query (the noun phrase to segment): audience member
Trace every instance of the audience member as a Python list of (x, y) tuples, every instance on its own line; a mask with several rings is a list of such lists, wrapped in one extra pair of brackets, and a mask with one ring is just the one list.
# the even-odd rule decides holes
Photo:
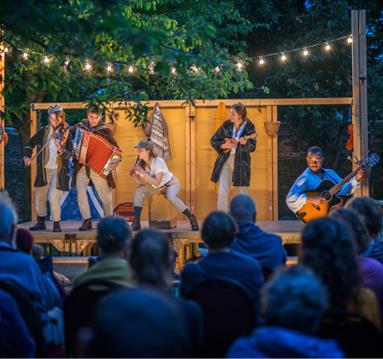
[[(139, 286), (147, 286), (170, 294), (170, 290), (173, 282), (174, 262), (175, 256), (174, 251), (171, 247), (168, 240), (161, 232), (149, 229), (144, 229), (137, 233), (132, 242), (129, 261), (134, 273), (134, 277)], [(202, 339), (203, 325), (203, 317), (201, 309), (195, 302), (184, 300), (180, 298), (171, 297), (171, 300), (178, 306), (185, 317), (189, 331), (188, 337), (191, 341), (191, 347), (194, 355), (198, 354)]]
[(121, 217), (115, 216), (102, 218), (97, 227), (97, 238), (96, 236), (97, 245), (101, 252), (100, 260), (85, 272), (76, 277), (73, 282), (73, 288), (95, 280), (103, 280), (117, 286), (126, 287), (130, 287), (134, 286), (131, 269), (127, 261), (127, 252), (129, 243), (132, 237), (132, 232), (126, 220)]
[(227, 358), (278, 358), (282, 357), (291, 358), (339, 358), (344, 356), (334, 340), (319, 339), (313, 335), (319, 327), (321, 318), (326, 306), (326, 294), (323, 286), (310, 270), (299, 266), (295, 266), (278, 271), (262, 289), (261, 294), (261, 312), (265, 321), (265, 325), (254, 330), (251, 336), (238, 339), (231, 347), (227, 354)]
[(21, 251), (31, 255), (32, 249), (33, 243), (34, 245), (34, 240), (32, 235), (30, 231), (26, 229), (22, 228), (17, 228), (16, 237), (16, 248)]
[(356, 259), (356, 251), (353, 239), (346, 225), (331, 218), (323, 218), (309, 222), (305, 227), (302, 234), (302, 252), (300, 258), (300, 262), (312, 269), (321, 280), (327, 289), (329, 300), (329, 307), (331, 310), (356, 312), (375, 324), (380, 330), (380, 318), (378, 305), (374, 293), (370, 290), (362, 286), (361, 277)]
[(229, 247), (234, 251), (248, 255), (257, 260), (261, 266), (266, 279), (276, 268), (285, 264), (286, 260), (286, 253), (283, 247), (281, 237), (264, 231), (256, 225), (256, 207), (255, 203), (251, 197), (245, 194), (239, 194), (233, 198), (230, 204), (230, 213), (236, 221), (238, 226), (239, 231), (234, 241)]
[(23, 358), (23, 357), (30, 358), (34, 358), (36, 346), (34, 341), (30, 334), (18, 307), (15, 301), (9, 294), (2, 290), (0, 290), (0, 358), (12, 357)]
[(369, 246), (370, 242), (370, 238), (366, 229), (356, 211), (352, 209), (339, 208), (331, 214), (331, 217), (347, 225), (353, 237), (357, 250), (357, 260), (361, 273), (362, 281), (363, 285), (371, 289), (375, 294), (379, 305), (380, 313), (382, 316), (383, 304), (383, 265), (375, 259), (363, 256), (362, 254)]
[(371, 242), (369, 246), (363, 253), (363, 255), (377, 260), (383, 264), (383, 238), (381, 237), (383, 217), (382, 210), (378, 204), (370, 197), (358, 197), (353, 199), (347, 203), (347, 208), (351, 208), (355, 210), (361, 217), (366, 227), (368, 232), (371, 239)]
[(258, 304), (259, 295), (259, 291), (263, 283), (263, 277), (260, 265), (258, 261), (245, 255), (233, 251), (229, 248), (237, 233), (237, 227), (232, 217), (224, 212), (217, 211), (209, 214), (203, 224), (201, 232), (202, 239), (209, 249), (207, 256), (194, 263), (188, 263), (185, 267), (181, 275), (181, 295), (186, 297), (190, 290), (200, 283), (210, 279), (221, 279), (234, 282), (242, 287), (253, 300)]
[(103, 298), (98, 305), (95, 321), (94, 337), (89, 346), (88, 353), (89, 357), (130, 357), (134, 358), (143, 357), (149, 358), (154, 357), (160, 358), (171, 357), (190, 357), (191, 350), (189, 343), (188, 333), (184, 319), (177, 306), (171, 298), (163, 293), (147, 288), (138, 288), (115, 292)]

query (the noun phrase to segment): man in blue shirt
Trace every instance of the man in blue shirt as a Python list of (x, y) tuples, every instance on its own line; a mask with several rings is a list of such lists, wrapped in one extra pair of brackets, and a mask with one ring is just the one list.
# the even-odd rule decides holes
[(283, 247), (281, 237), (277, 235), (265, 232), (255, 224), (256, 220), (256, 207), (255, 203), (251, 197), (245, 194), (239, 194), (233, 198), (230, 204), (230, 213), (236, 221), (238, 225), (239, 231), (234, 241), (229, 248), (236, 252), (247, 255), (258, 261), (262, 268), (263, 273), (266, 279), (277, 267), (285, 265), (286, 260), (286, 253)]
[[(325, 169), (322, 167), (324, 160), (323, 152), (320, 147), (315, 146), (308, 149), (306, 159), (308, 167), (297, 179), (289, 191), (286, 198), (286, 203), (290, 210), (295, 213), (299, 211), (305, 203), (310, 203), (314, 206), (320, 204), (324, 199), (319, 197), (309, 198), (306, 193), (308, 191), (314, 191), (323, 181), (328, 180), (334, 183), (334, 185), (338, 183), (342, 180), (336, 172), (330, 169)], [(360, 181), (365, 175), (363, 170), (359, 170), (355, 176), (350, 181), (345, 184), (337, 195), (344, 196), (353, 194), (360, 187)]]

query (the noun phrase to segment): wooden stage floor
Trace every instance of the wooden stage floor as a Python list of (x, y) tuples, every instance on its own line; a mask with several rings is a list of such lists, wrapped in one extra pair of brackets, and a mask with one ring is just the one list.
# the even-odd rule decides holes
[[(97, 221), (93, 221), (93, 230), (81, 232), (78, 229), (82, 222), (80, 221), (62, 221), (61, 226), (63, 231), (59, 233), (52, 232), (52, 222), (47, 222), (47, 230), (33, 232), (35, 243), (47, 245), (56, 249), (62, 255), (71, 256), (86, 255), (84, 256), (94, 255), (96, 236)], [(200, 237), (200, 233), (191, 231), (189, 222), (184, 221), (179, 221), (177, 227), (173, 229), (161, 230), (169, 239), (173, 247), (178, 252), (177, 265), (178, 268), (182, 268), (188, 258), (192, 257), (192, 252), (196, 251), (197, 244), (202, 242)], [(303, 228), (303, 224), (297, 221), (260, 221), (256, 224), (266, 231), (281, 235), (284, 244), (300, 244), (300, 233)], [(34, 224), (33, 222), (20, 223), (18, 227), (27, 228)], [(148, 228), (148, 221), (142, 221), (142, 228)]]

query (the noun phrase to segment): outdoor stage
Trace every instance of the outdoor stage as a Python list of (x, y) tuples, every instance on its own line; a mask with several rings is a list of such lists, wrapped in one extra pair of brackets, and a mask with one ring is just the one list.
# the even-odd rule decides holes
[[(33, 232), (35, 243), (47, 245), (48, 252), (52, 252), (52, 247), (59, 251), (61, 255), (68, 256), (85, 256), (96, 255), (97, 251), (95, 244), (96, 242), (96, 234), (97, 222), (93, 222), (93, 230), (81, 232), (78, 229), (82, 222), (80, 221), (62, 221), (61, 225), (63, 232), (57, 233), (52, 232), (52, 222), (47, 222), (47, 230)], [(198, 256), (198, 248), (197, 244), (202, 242), (200, 237), (200, 233), (196, 231), (194, 232), (190, 230), (190, 224), (185, 221), (179, 221), (177, 229), (161, 230), (168, 238), (173, 247), (178, 252), (177, 265), (177, 270), (182, 269), (188, 259)], [(277, 234), (281, 236), (284, 244), (300, 244), (300, 233), (304, 225), (297, 221), (260, 221), (256, 224), (266, 231)], [(19, 227), (26, 228), (30, 227), (35, 222), (27, 222), (19, 225)], [(148, 227), (148, 221), (142, 221), (142, 228)]]

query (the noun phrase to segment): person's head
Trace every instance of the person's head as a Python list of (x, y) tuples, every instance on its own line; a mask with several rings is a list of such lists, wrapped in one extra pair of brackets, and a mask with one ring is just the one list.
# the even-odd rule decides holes
[(247, 112), (246, 108), (243, 104), (239, 102), (231, 106), (230, 111), (230, 118), (231, 122), (236, 123), (240, 123), (246, 120), (247, 116)]
[(16, 247), (17, 249), (26, 253), (30, 255), (32, 251), (32, 247), (34, 243), (34, 240), (32, 234), (29, 230), (22, 228), (17, 228), (16, 235)]
[(139, 288), (119, 291), (113, 293), (101, 299), (96, 310), (94, 329), (94, 337), (89, 346), (88, 351), (89, 357), (148, 357), (188, 357), (191, 351), (185, 319), (173, 300), (160, 292), (146, 288)]
[(256, 223), (256, 206), (254, 201), (249, 195), (245, 194), (239, 194), (233, 198), (230, 204), (230, 213), (237, 223), (240, 222), (251, 222)]
[(331, 213), (330, 217), (345, 224), (348, 228), (353, 237), (358, 253), (364, 252), (369, 246), (370, 242), (370, 238), (366, 229), (366, 228), (357, 212), (354, 209), (340, 208)]
[(33, 244), (31, 251), (32, 257), (37, 261), (41, 260), (42, 259), (44, 254), (43, 247), (41, 245), (37, 244)]
[(55, 128), (60, 124), (63, 122), (65, 122), (66, 117), (65, 113), (60, 105), (57, 104), (57, 105), (49, 107), (48, 109), (48, 113), (50, 125), (54, 128)]
[(161, 232), (149, 229), (144, 229), (136, 234), (131, 244), (129, 259), (129, 262), (134, 272), (135, 277), (139, 284), (150, 286), (165, 290), (169, 289), (171, 285), (174, 258), (174, 254), (168, 240)]
[(101, 107), (96, 104), (92, 104), (88, 106), (87, 111), (87, 117), (89, 124), (91, 127), (95, 127), (99, 125), (102, 119), (102, 111)]
[(302, 234), (302, 251), (300, 255), (299, 262), (312, 269), (325, 286), (326, 286), (331, 307), (335, 309), (345, 309), (348, 302), (356, 299), (360, 291), (361, 282), (359, 270), (356, 260), (356, 251), (353, 239), (346, 225), (328, 217), (309, 222), (305, 227)]
[(236, 236), (237, 232), (237, 226), (233, 218), (229, 215), (224, 212), (218, 211), (214, 211), (209, 214), (204, 221), (202, 226), (201, 233), (202, 240), (203, 240), (210, 250), (218, 250), (227, 248), (234, 240)]
[(0, 194), (0, 241), (3, 241), (9, 244), (14, 248), (16, 248), (16, 244), (15, 242), (17, 223), (18, 220), (16, 211), (10, 198), (7, 192), (3, 191)]
[(147, 139), (142, 139), (135, 147), (137, 150), (137, 154), (140, 160), (142, 160), (146, 162), (146, 163), (150, 162), (151, 159), (155, 157), (154, 153), (153, 152), (154, 148), (153, 143), (151, 140)]
[(261, 290), (261, 310), (267, 326), (272, 326), (281, 327), (309, 334), (313, 334), (319, 326), (321, 317), (327, 305), (326, 292), (324, 287), (311, 270), (302, 266), (294, 266), (277, 271)]
[(97, 227), (97, 244), (101, 251), (103, 257), (112, 256), (119, 256), (124, 257), (130, 240), (132, 236), (132, 232), (128, 223), (124, 218), (117, 216), (111, 216), (107, 217), (104, 217), (99, 223)]
[(313, 146), (308, 149), (306, 159), (308, 167), (314, 172), (317, 172), (321, 170), (324, 161), (324, 157), (323, 152), (321, 148), (317, 146)]
[(356, 197), (347, 203), (346, 207), (351, 208), (357, 212), (361, 217), (366, 227), (370, 237), (374, 238), (378, 237), (382, 229), (382, 225), (383, 217), (382, 210), (378, 204), (370, 197)]

